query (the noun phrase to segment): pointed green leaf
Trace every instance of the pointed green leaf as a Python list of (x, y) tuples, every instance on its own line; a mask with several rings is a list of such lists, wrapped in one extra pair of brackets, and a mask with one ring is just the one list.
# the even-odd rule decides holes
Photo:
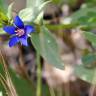
[(12, 16), (12, 12), (13, 4), (15, 3), (11, 3), (8, 7), (8, 11), (7, 14), (8, 18), (10, 18), (11, 20)]
[(19, 14), (20, 18), (25, 22), (29, 22), (33, 20), (34, 18), (34, 11), (30, 8), (26, 8), (22, 10), (19, 12)]
[(53, 65), (58, 68), (63, 69), (64, 67), (64, 66), (60, 58), (60, 53), (59, 55), (58, 47), (56, 41), (48, 29), (44, 26), (42, 26), (40, 32), (41, 33), (33, 33), (32, 36), (31, 40), (33, 44), (36, 49), (41, 55), (42, 57), (43, 55), (43, 57), (48, 63)]
[[(34, 2), (30, 1), (30, 4), (31, 4), (31, 2), (32, 2), (33, 6), (32, 5), (22, 10), (19, 12), (19, 15), (22, 19), (24, 22), (30, 22), (33, 21), (33, 22), (35, 21), (35, 23), (39, 23), (41, 19), (43, 18), (43, 14), (42, 14), (43, 13), (43, 10), (47, 3), (48, 4), (50, 1), (46, 1), (46, 2), (44, 2), (41, 0), (40, 2), (36, 0), (36, 1), (33, 1)], [(36, 18), (37, 20), (35, 20)], [(41, 2), (42, 1), (42, 2)], [(34, 3), (34, 4), (33, 3)]]
[(45, 1), (43, 0), (27, 0), (27, 7), (32, 7), (30, 8), (38, 7)]

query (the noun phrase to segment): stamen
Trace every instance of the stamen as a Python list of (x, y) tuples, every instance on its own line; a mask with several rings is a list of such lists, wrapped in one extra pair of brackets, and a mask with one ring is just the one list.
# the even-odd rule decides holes
[(25, 34), (25, 33), (24, 29), (19, 29), (15, 30), (17, 36), (19, 36), (19, 37)]

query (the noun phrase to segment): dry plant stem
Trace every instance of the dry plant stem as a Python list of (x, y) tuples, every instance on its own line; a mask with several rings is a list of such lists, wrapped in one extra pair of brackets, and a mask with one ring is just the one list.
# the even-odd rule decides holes
[(5, 79), (4, 78), (0, 72), (0, 81), (4, 88), (7, 94), (8, 93), (9, 95), (9, 90), (7, 89), (9, 89)]
[(17, 96), (16, 90), (15, 89), (11, 80), (11, 78), (9, 74), (8, 69), (6, 63), (2, 54), (2, 51), (0, 50), (1, 57), (3, 62), (5, 75), (6, 81), (6, 83), (10, 92), (10, 96)]
[(7, 85), (8, 85), (10, 92), (11, 95), (9, 96), (17, 96), (17, 94), (13, 84), (9, 73), (8, 70), (6, 63), (2, 54), (2, 48), (1, 50), (2, 46), (0, 49), (0, 53), (3, 64), (4, 68), (5, 76)]
[(94, 85), (91, 86), (89, 90), (89, 96), (94, 96), (95, 86), (96, 88), (96, 82), (95, 84), (96, 81), (96, 76), (95, 78), (96, 74), (96, 70), (95, 69), (94, 73), (93, 77), (94, 76), (92, 81), (92, 85), (93, 83)]

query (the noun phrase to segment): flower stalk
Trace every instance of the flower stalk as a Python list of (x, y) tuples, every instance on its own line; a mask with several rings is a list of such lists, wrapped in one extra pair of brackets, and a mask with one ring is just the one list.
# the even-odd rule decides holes
[(37, 51), (37, 89), (36, 96), (41, 96), (42, 92), (42, 75), (41, 68), (40, 59), (40, 55)]

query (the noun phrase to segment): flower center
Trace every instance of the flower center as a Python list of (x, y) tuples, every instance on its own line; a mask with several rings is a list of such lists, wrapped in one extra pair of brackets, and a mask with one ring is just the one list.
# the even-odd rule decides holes
[(16, 32), (16, 35), (20, 37), (21, 36), (25, 34), (25, 33), (24, 29), (18, 29), (14, 32)]

